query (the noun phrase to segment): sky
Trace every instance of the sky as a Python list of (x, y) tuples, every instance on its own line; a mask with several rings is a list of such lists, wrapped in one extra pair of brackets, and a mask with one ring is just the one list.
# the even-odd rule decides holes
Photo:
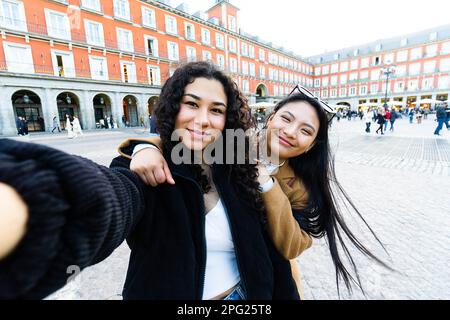
[[(312, 0), (230, 0), (232, 4), (239, 8), (239, 25), (242, 30), (293, 52), (303, 57), (309, 57), (314, 55), (372, 42), (381, 39), (399, 36), (443, 25), (450, 24), (450, 0)], [(205, 11), (214, 4), (215, 0), (171, 0), (171, 5), (176, 6), (183, 2), (188, 4), (189, 12), (193, 13), (199, 10)]]

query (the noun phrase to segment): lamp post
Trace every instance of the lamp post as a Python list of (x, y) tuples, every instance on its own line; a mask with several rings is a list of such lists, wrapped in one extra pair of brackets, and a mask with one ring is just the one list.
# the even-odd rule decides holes
[(394, 73), (395, 72), (395, 68), (396, 66), (391, 64), (387, 64), (382, 68), (381, 72), (386, 76), (386, 82), (385, 97), (384, 108), (386, 109), (388, 105), (387, 104), (388, 89), (389, 79), (390, 75)]

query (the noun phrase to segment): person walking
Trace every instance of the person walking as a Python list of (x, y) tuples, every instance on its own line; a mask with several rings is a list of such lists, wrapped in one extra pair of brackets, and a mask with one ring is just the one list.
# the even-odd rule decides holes
[(395, 109), (393, 107), (390, 112), (390, 128), (389, 130), (393, 132), (394, 130), (394, 124), (398, 116), (398, 115)]
[(57, 129), (59, 133), (61, 132), (58, 119), (56, 116), (54, 116), (52, 122), (53, 120), (53, 127), (52, 132), (53, 134), (56, 129)]
[(438, 123), (438, 125), (434, 133), (434, 135), (440, 135), (440, 131), (442, 130), (443, 126), (447, 119), (447, 115), (446, 110), (444, 106), (440, 106), (437, 108), (436, 115), (436, 120)]

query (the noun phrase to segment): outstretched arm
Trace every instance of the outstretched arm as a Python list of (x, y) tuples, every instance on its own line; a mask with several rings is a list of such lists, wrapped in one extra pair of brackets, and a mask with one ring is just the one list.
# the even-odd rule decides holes
[[(0, 261), (0, 299), (17, 298), (42, 298), (64, 286), (68, 278), (67, 267), (75, 265), (81, 269), (99, 262), (109, 256), (131, 233), (143, 214), (147, 199), (151, 202), (151, 192), (145, 193), (146, 198), (144, 201), (144, 188), (137, 176), (127, 169), (127, 163), (116, 163), (112, 169), (98, 165), (89, 160), (74, 156), (44, 146), (3, 139), (0, 142), (0, 180), (3, 192), (10, 207), (2, 205), (0, 213), (2, 229), (8, 218), (13, 219), (15, 227), (11, 228), (12, 236), (7, 239), (4, 234), (0, 232), (0, 242), (5, 238), (9, 244), (3, 251), (5, 258)], [(23, 219), (24, 208), (29, 215)], [(26, 223), (25, 232), (23, 227)]]

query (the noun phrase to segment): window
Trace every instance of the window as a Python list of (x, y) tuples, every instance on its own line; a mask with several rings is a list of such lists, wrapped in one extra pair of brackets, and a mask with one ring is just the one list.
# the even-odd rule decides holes
[(396, 67), (395, 71), (395, 75), (398, 76), (402, 76), (406, 75), (406, 65), (400, 65)]
[(177, 21), (175, 17), (166, 15), (165, 17), (165, 21), (166, 33), (176, 35), (178, 34), (177, 29)]
[(450, 53), (450, 41), (448, 42), (446, 42), (442, 44), (441, 53), (444, 54)]
[(120, 28), (116, 28), (117, 30), (118, 46), (119, 50), (132, 52), (134, 51), (133, 40), (132, 32), (129, 30), (124, 29)]
[(422, 48), (419, 47), (419, 48), (412, 49), (411, 52), (411, 60), (413, 60), (417, 59), (422, 58)]
[(210, 45), (211, 41), (210, 32), (208, 29), (202, 28), (202, 42), (203, 44)]
[(158, 57), (159, 53), (158, 52), (158, 40), (152, 36), (144, 35), (145, 47), (146, 51), (146, 55), (156, 57)]
[(400, 82), (396, 82), (394, 88), (394, 92), (403, 92), (404, 90), (404, 82), (402, 81), (398, 81)]
[(155, 12), (154, 10), (143, 6), (142, 9), (142, 23), (144, 27), (147, 27), (156, 29), (156, 17)]
[(237, 49), (236, 40), (237, 39), (231, 38), (229, 40), (229, 48), (230, 52), (235, 53), (237, 53)]
[(160, 72), (160, 68), (156, 66), (148, 66), (148, 74), (149, 84), (152, 85), (157, 85), (157, 86), (161, 85), (161, 79)]
[(450, 77), (448, 76), (441, 76), (439, 79), (438, 85), (439, 89), (448, 89), (450, 86)]
[(333, 64), (332, 63), (331, 69), (331, 73), (337, 73), (339, 70), (339, 64), (337, 63)]
[(136, 72), (136, 68), (135, 63), (131, 62), (120, 61), (121, 69), (122, 81), (126, 83), (137, 83)]
[(261, 79), (265, 79), (266, 75), (265, 67), (264, 66), (260, 66), (259, 69), (259, 75)]
[(426, 78), (422, 80), (422, 89), (432, 89), (433, 87), (433, 78)]
[(97, 80), (108, 80), (108, 66), (107, 62), (106, 57), (94, 56), (89, 56), (89, 61), (91, 74), (91, 78)]
[(5, 56), (7, 68), (8, 72), (23, 73), (34, 73), (34, 68), (32, 54), (32, 50), (30, 46), (16, 43), (8, 42), (3, 42), (3, 45)]
[(24, 8), (23, 2), (21, 2), (14, 0), (0, 0), (0, 26), (7, 28), (12, 29), (23, 31), (27, 31), (27, 27)]
[(249, 74), (248, 62), (246, 61), (242, 61), (242, 74), (247, 75)]
[(361, 80), (365, 79), (369, 79), (369, 72), (367, 71), (361, 71), (360, 74), (360, 78)]
[(394, 54), (392, 53), (388, 54), (385, 54), (384, 57), (384, 63), (386, 64), (390, 64), (394, 62)]
[(242, 86), (244, 93), (248, 93), (249, 91), (249, 81), (247, 80), (243, 80), (242, 82)]
[(60, 77), (70, 77), (74, 78), (76, 76), (74, 60), (72, 52), (61, 51), (57, 50), (52, 50), (51, 53), (54, 72), (54, 75)]
[(347, 83), (347, 76), (346, 74), (342, 74), (340, 77), (340, 84), (343, 85)]
[(250, 45), (249, 48), (249, 54), (250, 58), (254, 59), (255, 57), (255, 50), (254, 46)]
[(358, 80), (358, 73), (356, 72), (352, 72), (354, 73), (350, 73), (349, 80), (350, 81), (354, 81)]
[(440, 60), (440, 70), (441, 72), (445, 72), (450, 71), (450, 58), (446, 58), (448, 59), (444, 59)]
[(92, 21), (85, 19), (84, 21), (86, 33), (87, 43), (93, 45), (100, 46), (104, 47), (105, 45), (104, 40), (103, 25), (100, 23), (93, 21)]
[(358, 94), (362, 95), (366, 95), (367, 93), (367, 86), (362, 86), (358, 89), (360, 89), (359, 91), (360, 93)]
[(216, 55), (217, 60), (217, 64), (221, 70), (225, 70), (225, 57), (223, 55), (219, 54)]
[(421, 64), (422, 63), (414, 63), (416, 64), (411, 64), (409, 67), (409, 75), (416, 75), (420, 74)]
[(71, 40), (69, 21), (67, 14), (56, 11), (45, 9), (45, 14), (47, 26), (48, 34), (52, 37), (59, 38), (67, 40)]
[(342, 62), (340, 65), (340, 70), (341, 72), (345, 72), (348, 71), (348, 66), (349, 64), (347, 60), (346, 62)]
[(397, 57), (396, 61), (399, 62), (404, 62), (408, 60), (408, 51), (406, 50), (401, 51), (397, 52)]
[(424, 63), (424, 73), (434, 73), (436, 68), (436, 61), (428, 61)]
[(350, 70), (356, 70), (358, 67), (358, 60), (352, 60), (350, 64)]
[(129, 0), (114, 0), (114, 16), (117, 18), (128, 20), (131, 20), (130, 11), (130, 7), (128, 1)]
[(237, 73), (237, 60), (234, 58), (230, 58), (230, 71), (233, 73)]
[(248, 57), (248, 45), (245, 43), (241, 43), (241, 53), (243, 56)]
[(370, 92), (373, 94), (374, 94), (378, 93), (379, 87), (379, 85), (377, 84), (372, 84), (370, 88)]
[(102, 10), (100, 2), (100, 0), (82, 0), (81, 2), (81, 6), (84, 8), (90, 9), (96, 11), (101, 12)]
[(254, 63), (249, 63), (249, 70), (250, 76), (256, 77), (254, 76), (256, 76), (255, 65)]
[(435, 44), (436, 45), (431, 45), (427, 46), (425, 50), (426, 50), (426, 57), (433, 57), (437, 55), (437, 45)]
[(336, 86), (338, 82), (338, 77), (336, 76), (332, 76), (331, 79), (330, 83), (332, 87), (333, 86)]
[(408, 83), (408, 91), (414, 91), (418, 90), (418, 80), (410, 80)]
[(371, 80), (374, 81), (378, 81), (380, 78), (380, 70), (378, 69), (374, 70), (372, 70), (371, 73)]
[(216, 47), (222, 49), (224, 49), (224, 36), (222, 34), (216, 33)]
[(232, 31), (236, 32), (236, 18), (233, 16), (229, 15), (228, 18), (228, 29)]
[(192, 62), (197, 61), (196, 54), (196, 49), (194, 47), (186, 46), (186, 52), (187, 62)]
[(210, 51), (203, 50), (202, 52), (203, 60), (204, 61), (212, 61), (212, 55)]
[(193, 24), (185, 22), (185, 38), (188, 40), (195, 41), (195, 28)]
[[(259, 49), (259, 60), (263, 62), (265, 61), (265, 51), (263, 49)], [(450, 45), (449, 48), (450, 50)]]
[(179, 48), (177, 43), (172, 42), (168, 41), (167, 43), (168, 51), (168, 58), (171, 60), (178, 61), (179, 59)]

